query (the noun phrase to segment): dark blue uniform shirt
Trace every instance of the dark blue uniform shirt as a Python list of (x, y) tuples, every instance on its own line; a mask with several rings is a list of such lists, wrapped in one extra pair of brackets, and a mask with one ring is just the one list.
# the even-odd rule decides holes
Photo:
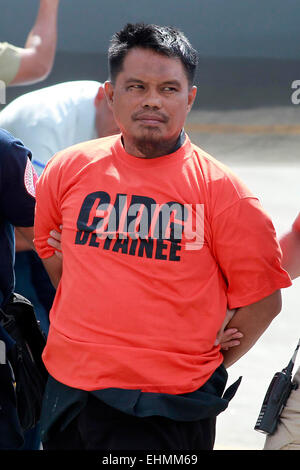
[(14, 226), (27, 227), (33, 226), (34, 222), (34, 209), (35, 205), (34, 188), (36, 177), (30, 161), (31, 157), (31, 153), (20, 141), (4, 130), (0, 128), (0, 255), (1, 259), (0, 268), (0, 306), (3, 306), (10, 296), (14, 288), (14, 270), (13, 272), (15, 244), (14, 243)]
[[(33, 226), (34, 221), (35, 195), (34, 189), (36, 176), (30, 161), (31, 153), (22, 143), (5, 130), (0, 129), (0, 307), (3, 307), (10, 297), (14, 289), (14, 254), (15, 250), (14, 231), (14, 226), (25, 227)], [(0, 364), (0, 449), (17, 449), (23, 444), (23, 437), (17, 415), (13, 394), (13, 389), (10, 369), (7, 363)], [(7, 350), (14, 342), (0, 325), (0, 340), (6, 344)]]

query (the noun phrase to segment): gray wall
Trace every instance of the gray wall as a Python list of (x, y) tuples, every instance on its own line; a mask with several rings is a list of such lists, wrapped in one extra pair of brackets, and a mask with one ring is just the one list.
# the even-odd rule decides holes
[[(299, 43), (300, 1), (295, 0), (130, 0), (61, 0), (59, 15), (59, 35), (58, 50), (72, 52), (105, 52), (111, 35), (127, 21), (142, 21), (174, 25), (183, 29), (202, 55), (218, 57), (253, 57), (284, 58), (297, 59), (300, 53)], [(22, 44), (33, 21), (39, 3), (38, 0), (0, 0), (1, 9), (0, 26), (0, 39), (5, 39)]]
[[(61, 0), (59, 10), (57, 55), (52, 74), (42, 85), (30, 87), (32, 89), (66, 80), (91, 79), (105, 80), (107, 75), (106, 52), (111, 35), (127, 22), (141, 21), (172, 25), (181, 28), (198, 50), (202, 58), (196, 83), (201, 87), (197, 103), (205, 107), (243, 107), (256, 106), (260, 104), (288, 104), (290, 99), (290, 83), (300, 77), (300, 0), (103, 0)], [(22, 46), (35, 19), (39, 0), (0, 0), (0, 39)], [(8, 90), (8, 101), (30, 88), (19, 87)]]

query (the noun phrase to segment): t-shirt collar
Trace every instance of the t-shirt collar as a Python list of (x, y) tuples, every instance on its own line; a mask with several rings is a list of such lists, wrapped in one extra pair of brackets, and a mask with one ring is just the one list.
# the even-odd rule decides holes
[(142, 158), (134, 156), (126, 152), (122, 142), (122, 137), (123, 136), (119, 135), (113, 146), (116, 155), (119, 160), (122, 160), (126, 163), (137, 168), (142, 168), (146, 167), (149, 168), (173, 164), (177, 162), (185, 159), (189, 157), (192, 153), (192, 145), (186, 133), (182, 130), (177, 140), (172, 152), (167, 154), (160, 157), (152, 158)]

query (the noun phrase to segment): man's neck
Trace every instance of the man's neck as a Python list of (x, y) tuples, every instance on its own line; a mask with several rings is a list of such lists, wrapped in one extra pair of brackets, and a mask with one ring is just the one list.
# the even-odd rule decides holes
[(143, 158), (148, 159), (157, 158), (174, 153), (183, 145), (185, 138), (185, 133), (182, 129), (175, 143), (167, 147), (167, 145), (164, 147), (166, 148), (160, 147), (159, 150), (157, 145), (150, 143), (148, 144), (143, 142), (139, 142), (134, 145), (134, 151), (131, 150), (132, 147), (125, 144), (123, 136), (121, 137), (123, 146), (128, 153), (139, 158)]

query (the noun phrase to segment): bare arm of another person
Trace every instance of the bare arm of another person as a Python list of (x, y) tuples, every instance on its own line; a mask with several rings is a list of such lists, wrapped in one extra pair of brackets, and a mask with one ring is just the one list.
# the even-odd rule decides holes
[(280, 244), (282, 251), (283, 255), (282, 262), (283, 267), (289, 274), (292, 280), (300, 276), (300, 232), (292, 230), (283, 236), (280, 240)]
[[(59, 232), (53, 229), (50, 233), (49, 236), (48, 243), (51, 247), (55, 248), (55, 255), (61, 259), (62, 259), (61, 244), (61, 232)], [(62, 230), (62, 226), (60, 226), (61, 231)]]
[(231, 347), (239, 346), (240, 340), (244, 335), (235, 328), (227, 328), (227, 326), (234, 315), (236, 311), (236, 309), (231, 310), (227, 309), (226, 315), (222, 325), (218, 333), (215, 343), (215, 345), (220, 345), (221, 350), (227, 350)]
[(244, 335), (239, 340), (240, 344), (222, 352), (224, 357), (224, 363), (225, 367), (229, 367), (250, 350), (268, 327), (274, 318), (280, 313), (282, 305), (281, 296), (281, 291), (277, 290), (272, 294), (253, 304), (237, 309), (233, 317), (228, 324), (226, 328), (235, 328)]
[(55, 289), (57, 288), (61, 278), (62, 272), (62, 259), (54, 255), (48, 258), (42, 259), (42, 261), (51, 281)]
[(9, 85), (26, 85), (38, 82), (46, 78), (52, 70), (56, 49), (57, 39), (57, 16), (59, 0), (40, 0), (40, 5), (36, 21), (27, 38), (24, 48), (19, 48), (20, 58), (20, 65), (17, 74)]
[(33, 227), (15, 227), (16, 250), (17, 251), (33, 250), (35, 249), (33, 241), (34, 237), (34, 231)]

